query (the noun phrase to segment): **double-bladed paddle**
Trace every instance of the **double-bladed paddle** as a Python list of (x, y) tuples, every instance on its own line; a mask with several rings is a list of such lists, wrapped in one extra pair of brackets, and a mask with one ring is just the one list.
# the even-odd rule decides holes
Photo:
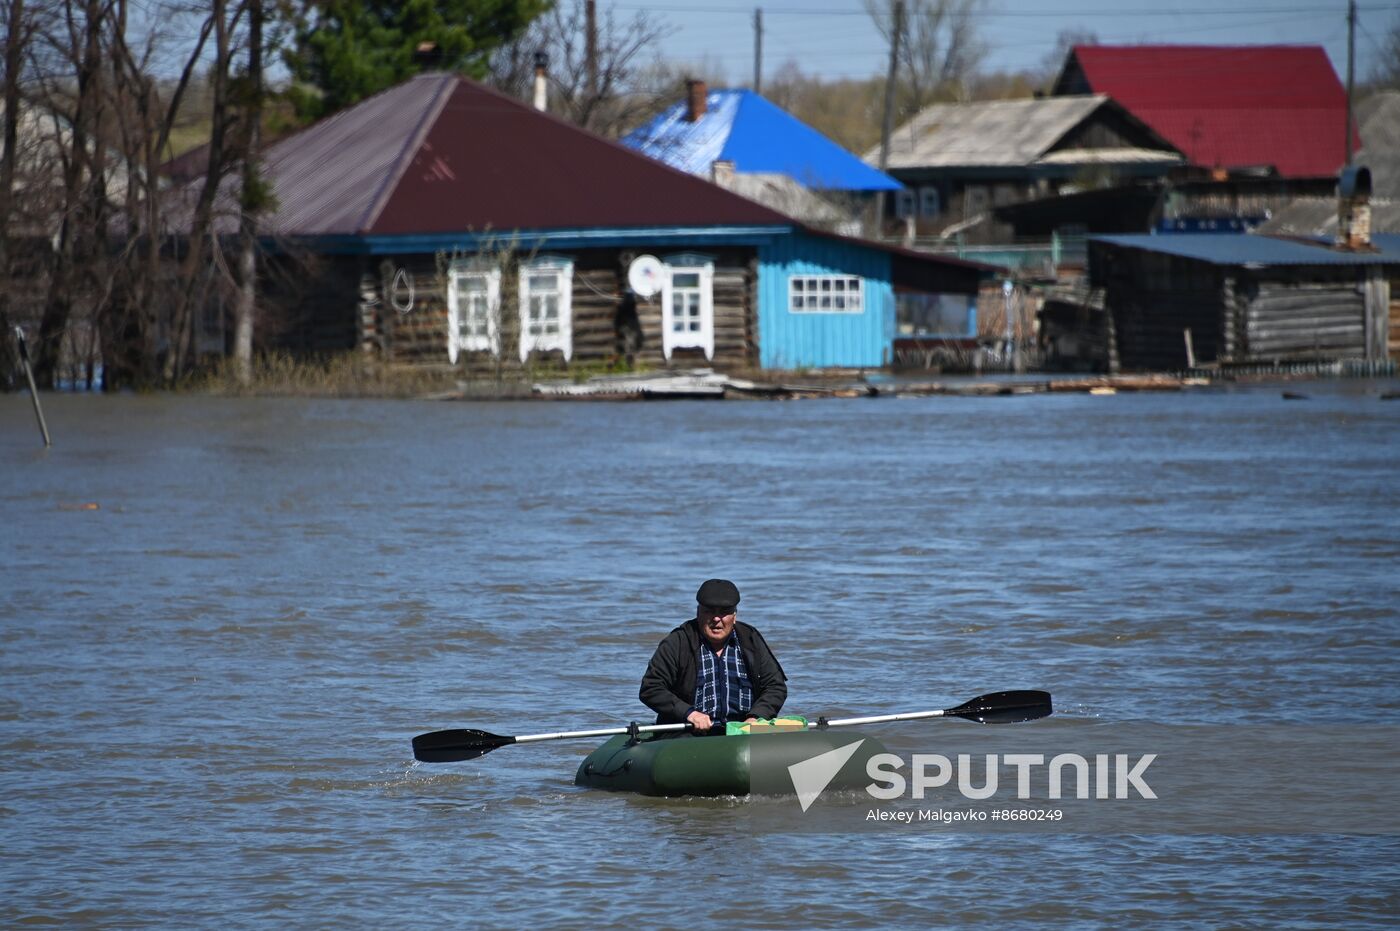
[[(690, 724), (677, 723), (657, 725), (513, 736), (498, 735), (476, 729), (452, 729), (426, 733), (413, 738), (414, 757), (421, 762), (453, 762), (474, 759), (505, 745), (561, 739), (592, 738), (633, 733), (649, 733), (690, 729)], [(955, 717), (987, 724), (1016, 723), (1035, 720), (1052, 714), (1051, 696), (1048, 692), (1036, 690), (1014, 690), (986, 694), (951, 709), (816, 721), (806, 724), (809, 729), (881, 723), (939, 717)]]

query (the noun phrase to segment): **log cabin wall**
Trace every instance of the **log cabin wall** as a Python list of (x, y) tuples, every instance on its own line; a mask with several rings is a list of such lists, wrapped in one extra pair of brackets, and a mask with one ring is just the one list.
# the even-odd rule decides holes
[[(474, 261), (474, 255), (411, 254), (382, 257), (326, 257), (301, 276), (283, 275), (296, 286), (286, 286), (278, 301), (286, 320), (277, 341), (287, 349), (300, 352), (358, 347), (396, 365), (448, 366), (448, 269), (454, 261)], [(549, 251), (573, 262), (571, 289), (572, 364), (603, 364), (615, 362), (626, 353), (619, 331), (619, 308), (626, 295), (626, 271), (632, 259), (641, 254), (701, 259), (713, 264), (714, 359), (708, 361), (700, 350), (674, 350), (669, 366), (711, 365), (739, 369), (755, 364), (757, 257), (754, 248), (717, 247), (680, 254), (672, 247), (618, 248)], [(525, 257), (504, 256), (507, 266), (499, 279), (501, 353), (460, 351), (456, 365), (468, 373), (519, 369), (519, 261)], [(633, 361), (651, 368), (667, 368), (661, 340), (662, 310), (660, 294), (635, 301), (642, 339)], [(530, 367), (565, 365), (561, 351), (531, 352)]]
[(1388, 318), (1388, 348), (1389, 358), (1400, 363), (1400, 277), (1390, 279), (1389, 311)]
[(1364, 272), (1354, 268), (1310, 267), (1303, 266), (1239, 272), (1236, 288), (1239, 297), (1236, 306), (1241, 316), (1235, 328), (1244, 335), (1240, 348), (1227, 362), (1262, 362), (1276, 360), (1315, 360), (1365, 357), (1367, 346), (1365, 327), (1365, 297), (1360, 285)]
[(386, 361), (395, 364), (445, 366), (450, 364), (448, 354), (448, 313), (445, 268), (434, 253), (380, 257), (370, 262), (379, 282), (379, 318)]
[[(708, 248), (690, 251), (690, 259), (683, 259), (674, 247), (627, 250), (620, 255), (629, 264), (632, 256), (643, 254), (657, 255), (664, 263), (706, 260), (713, 264), (712, 295), (713, 306), (714, 358), (707, 361), (702, 351), (694, 349), (675, 349), (668, 364), (663, 351), (662, 327), (663, 313), (661, 293), (636, 302), (643, 339), (638, 361), (653, 368), (704, 366), (714, 366), (722, 369), (747, 368), (757, 365), (756, 315), (757, 311), (756, 293), (758, 272), (756, 249), (748, 248)], [(619, 273), (625, 277), (626, 263), (619, 263)]]
[(1187, 362), (1185, 331), (1190, 330), (1196, 363), (1219, 361), (1234, 342), (1228, 310), (1232, 297), (1229, 283), (1219, 267), (1164, 254), (1131, 250), (1115, 251), (1110, 262), (1101, 263), (1106, 271), (1102, 279), (1117, 345), (1119, 365), (1126, 370), (1158, 370), (1186, 368)]

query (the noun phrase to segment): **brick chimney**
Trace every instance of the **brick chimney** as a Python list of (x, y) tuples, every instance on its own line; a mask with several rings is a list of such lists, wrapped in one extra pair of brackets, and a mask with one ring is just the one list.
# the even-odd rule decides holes
[(1371, 240), (1371, 208), (1369, 203), (1372, 189), (1372, 180), (1370, 170), (1363, 166), (1353, 166), (1345, 168), (1339, 177), (1338, 192), (1338, 248), (1355, 251), (1373, 251)]
[(707, 108), (707, 87), (705, 81), (697, 79), (691, 79), (686, 81), (688, 96), (688, 106), (686, 118), (688, 122), (697, 122), (705, 115)]

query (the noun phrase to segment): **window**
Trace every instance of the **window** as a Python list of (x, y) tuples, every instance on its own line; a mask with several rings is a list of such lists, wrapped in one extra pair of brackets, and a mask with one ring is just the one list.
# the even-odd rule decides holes
[(947, 338), (968, 338), (976, 336), (976, 295), (942, 293), (898, 293), (896, 297), (897, 333), (902, 336), (935, 336)]
[(794, 313), (862, 313), (864, 308), (863, 295), (863, 279), (851, 276), (813, 275), (789, 277), (789, 310)]
[(713, 358), (713, 264), (700, 266), (670, 266), (662, 288), (663, 330), (663, 354), (669, 360), (674, 348), (702, 348), (708, 360)]
[(572, 356), (571, 319), (572, 262), (559, 259), (538, 259), (520, 269), (520, 356), (523, 363), (531, 351), (560, 350), (567, 361)]
[(933, 218), (938, 216), (941, 210), (941, 199), (939, 191), (936, 187), (922, 187), (919, 193), (919, 213), (922, 218)]
[(449, 332), (449, 360), (455, 363), (460, 350), (499, 352), (499, 306), (500, 270), (473, 269), (469, 267), (455, 267), (450, 274), (450, 286), (448, 290)]
[(986, 186), (978, 185), (969, 185), (964, 191), (964, 217), (969, 218), (988, 209), (991, 198), (990, 191)]
[(671, 308), (671, 328), (674, 333), (698, 333), (702, 326), (700, 274), (695, 272), (683, 272), (672, 275)]
[(894, 193), (895, 207), (895, 214), (898, 219), (906, 219), (913, 216), (915, 208), (915, 197), (912, 191), (902, 189)]

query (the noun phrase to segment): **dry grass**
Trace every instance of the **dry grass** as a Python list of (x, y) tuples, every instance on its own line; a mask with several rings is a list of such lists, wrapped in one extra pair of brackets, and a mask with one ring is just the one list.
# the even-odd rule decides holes
[(295, 358), (282, 352), (255, 357), (251, 381), (245, 385), (239, 379), (232, 359), (221, 359), (212, 368), (191, 377), (182, 388), (187, 391), (223, 396), (278, 396), (356, 398), (413, 398), (456, 391), (460, 373), (447, 368), (393, 367), (373, 362), (354, 352), (319, 358)]

